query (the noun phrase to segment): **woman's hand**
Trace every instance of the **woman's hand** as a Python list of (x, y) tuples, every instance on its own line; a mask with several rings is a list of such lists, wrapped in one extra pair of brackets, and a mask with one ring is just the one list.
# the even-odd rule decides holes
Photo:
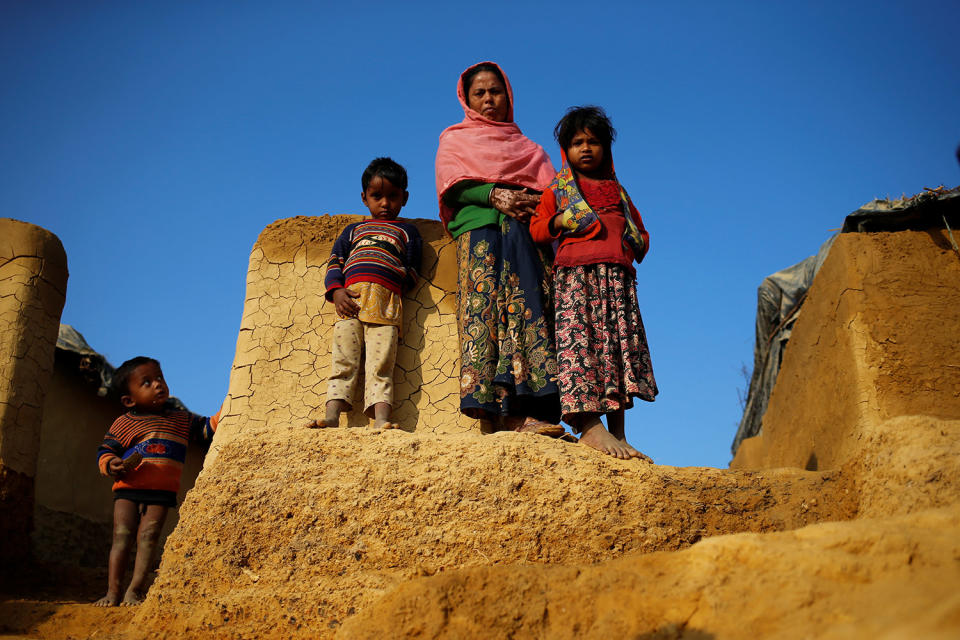
[(522, 222), (527, 222), (534, 213), (540, 199), (539, 195), (531, 193), (525, 189), (521, 191), (496, 187), (491, 190), (490, 197), (490, 204), (499, 211)]
[(351, 298), (359, 298), (360, 294), (349, 290), (345, 288), (337, 288), (333, 294), (333, 300), (338, 315), (345, 318), (352, 318), (357, 316), (360, 310), (359, 305)]

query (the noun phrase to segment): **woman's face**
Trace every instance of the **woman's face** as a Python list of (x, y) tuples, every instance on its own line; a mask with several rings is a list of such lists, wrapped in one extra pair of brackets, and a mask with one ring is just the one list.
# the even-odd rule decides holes
[(506, 122), (508, 109), (508, 99), (506, 89), (495, 73), (488, 71), (480, 71), (472, 79), (468, 93), (468, 107), (490, 120), (498, 122)]

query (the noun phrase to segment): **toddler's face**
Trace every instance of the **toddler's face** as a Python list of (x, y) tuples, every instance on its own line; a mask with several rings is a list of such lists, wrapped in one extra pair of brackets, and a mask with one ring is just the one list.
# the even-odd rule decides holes
[(571, 140), (570, 144), (566, 151), (567, 159), (571, 166), (579, 172), (589, 175), (597, 172), (603, 164), (604, 156), (603, 144), (588, 128), (576, 133)]
[(137, 366), (128, 378), (128, 394), (121, 397), (122, 403), (128, 408), (151, 412), (158, 412), (163, 409), (164, 404), (169, 397), (169, 389), (164, 379), (162, 371), (156, 363), (148, 362)]
[(362, 201), (367, 207), (372, 217), (377, 220), (393, 220), (397, 218), (402, 207), (406, 204), (409, 193), (393, 184), (390, 180), (376, 174), (371, 179), (366, 190), (362, 194)]

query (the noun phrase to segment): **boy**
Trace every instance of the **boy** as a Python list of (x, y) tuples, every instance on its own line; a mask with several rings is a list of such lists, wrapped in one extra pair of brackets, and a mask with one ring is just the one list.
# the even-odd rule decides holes
[(137, 547), (133, 576), (122, 600), (123, 605), (138, 605), (145, 596), (145, 581), (158, 543), (159, 535), (169, 508), (175, 506), (187, 444), (190, 439), (211, 440), (219, 417), (204, 418), (185, 411), (167, 408), (169, 392), (158, 360), (141, 356), (124, 362), (115, 372), (113, 384), (127, 412), (115, 420), (98, 450), (98, 464), (102, 474), (114, 477), (114, 529), (109, 561), (107, 594), (94, 604), (98, 606), (114, 606), (121, 603), (120, 588), (136, 531)]
[(377, 158), (368, 165), (361, 178), (362, 200), (370, 212), (371, 219), (348, 225), (335, 242), (328, 264), (325, 281), (327, 301), (334, 303), (339, 319), (335, 324), (325, 417), (307, 424), (311, 428), (332, 428), (338, 426), (340, 413), (350, 409), (359, 371), (361, 352), (365, 348), (365, 414), (375, 419), (374, 428), (398, 428), (390, 421), (393, 399), (393, 375), (402, 316), (402, 294), (415, 283), (421, 260), (421, 235), (412, 223), (397, 220), (400, 211), (408, 199), (406, 170), (390, 158)]

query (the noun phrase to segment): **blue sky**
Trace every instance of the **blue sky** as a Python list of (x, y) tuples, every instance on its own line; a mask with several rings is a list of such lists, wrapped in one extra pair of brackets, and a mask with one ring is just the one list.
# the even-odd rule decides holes
[(954, 151), (960, 141), (960, 60), (955, 43), (960, 4), (953, 2), (398, 3), (5, 1), (0, 5), (0, 214), (43, 226), (59, 236), (68, 254), (70, 277), (63, 321), (73, 325), (115, 365), (139, 353), (159, 357), (174, 393), (196, 412), (214, 413), (225, 395), (242, 311), (248, 254), (260, 231), (276, 218), (361, 212), (359, 175), (370, 158), (388, 154), (406, 166), (411, 178), (406, 217), (437, 219), (433, 166), (438, 134), (463, 116), (454, 92), (458, 73), (477, 60), (493, 59), (503, 65), (514, 87), (516, 120), (526, 134), (559, 158), (551, 130), (568, 105), (604, 105), (620, 134), (613, 150), (619, 173), (651, 232), (651, 252), (639, 270), (639, 295), (661, 396), (628, 412), (628, 438), (663, 464), (726, 466), (740, 410), (741, 365), (751, 366), (756, 288), (764, 276), (812, 255), (849, 212), (872, 199), (960, 183)]

